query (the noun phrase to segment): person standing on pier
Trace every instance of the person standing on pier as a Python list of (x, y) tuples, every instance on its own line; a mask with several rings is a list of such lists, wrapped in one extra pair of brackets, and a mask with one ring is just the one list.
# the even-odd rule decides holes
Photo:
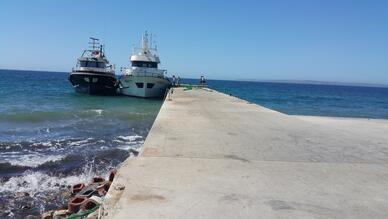
[(172, 86), (175, 87), (176, 85), (176, 78), (174, 74), (172, 77)]
[(206, 82), (204, 76), (201, 76), (200, 79), (200, 84), (201, 86), (205, 85)]

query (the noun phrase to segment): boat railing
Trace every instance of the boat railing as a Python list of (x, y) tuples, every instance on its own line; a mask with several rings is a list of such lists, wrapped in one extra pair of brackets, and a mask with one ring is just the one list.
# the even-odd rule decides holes
[(153, 77), (164, 78), (164, 74), (156, 73), (144, 73), (141, 72), (137, 73), (131, 74), (135, 76), (148, 77)]
[(141, 71), (137, 71), (135, 72), (133, 71), (129, 68), (122, 68), (121, 72), (122, 70), (123, 75), (128, 75), (144, 77), (150, 77), (165, 78), (165, 74), (167, 73), (167, 70), (159, 69), (160, 73), (156, 73)]
[(72, 71), (90, 71), (97, 72), (110, 73), (114, 73), (114, 68), (110, 67), (104, 68), (86, 67), (75, 67), (77, 68), (72, 68)]

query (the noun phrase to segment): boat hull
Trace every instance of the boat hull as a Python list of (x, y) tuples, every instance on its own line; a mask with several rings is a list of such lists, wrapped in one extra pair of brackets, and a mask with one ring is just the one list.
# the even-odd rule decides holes
[(145, 76), (140, 76), (124, 75), (119, 79), (120, 87), (119, 92), (123, 95), (139, 97), (146, 98), (164, 98), (166, 91), (170, 85), (170, 81), (165, 78)]
[(72, 72), (69, 77), (69, 80), (72, 84), (76, 91), (76, 92), (89, 94), (92, 95), (117, 95), (117, 86), (118, 82), (114, 75), (108, 75), (103, 73), (81, 72)]

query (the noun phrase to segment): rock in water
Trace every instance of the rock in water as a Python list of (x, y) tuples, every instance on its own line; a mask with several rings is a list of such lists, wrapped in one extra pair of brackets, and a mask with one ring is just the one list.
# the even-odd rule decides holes
[(56, 210), (53, 214), (53, 218), (65, 218), (67, 217), (67, 213), (68, 213), (67, 209), (62, 209), (64, 210)]
[(43, 219), (52, 219), (53, 217), (54, 211), (52, 210), (50, 211), (44, 212), (41, 217)]

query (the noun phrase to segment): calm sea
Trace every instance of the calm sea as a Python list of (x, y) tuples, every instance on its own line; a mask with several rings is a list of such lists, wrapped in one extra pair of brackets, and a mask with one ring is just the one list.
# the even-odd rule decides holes
[[(124, 97), (120, 96), (110, 97), (92, 96), (75, 93), (67, 79), (68, 73), (19, 71), (0, 70), (0, 217), (20, 217), (31, 214), (36, 214), (65, 205), (67, 200), (63, 195), (67, 190), (67, 186), (79, 182), (89, 181), (92, 176), (99, 175), (104, 176), (129, 156), (133, 156), (130, 151), (131, 148), (140, 148), (161, 106), (161, 100)], [(288, 114), (380, 118), (388, 119), (388, 88), (380, 88), (272, 83), (208, 80), (209, 87)], [(186, 81), (197, 85), (197, 80), (186, 80)]]
[[(214, 89), (227, 94), (231, 94), (240, 98), (287, 114), (296, 115), (328, 116), (341, 117), (373, 118), (376, 119), (388, 119), (388, 88), (374, 87), (347, 86), (327, 85), (296, 84), (290, 83), (249, 82), (243, 81), (235, 81), (207, 80), (207, 84)], [(199, 80), (185, 79), (182, 83), (198, 84)]]

